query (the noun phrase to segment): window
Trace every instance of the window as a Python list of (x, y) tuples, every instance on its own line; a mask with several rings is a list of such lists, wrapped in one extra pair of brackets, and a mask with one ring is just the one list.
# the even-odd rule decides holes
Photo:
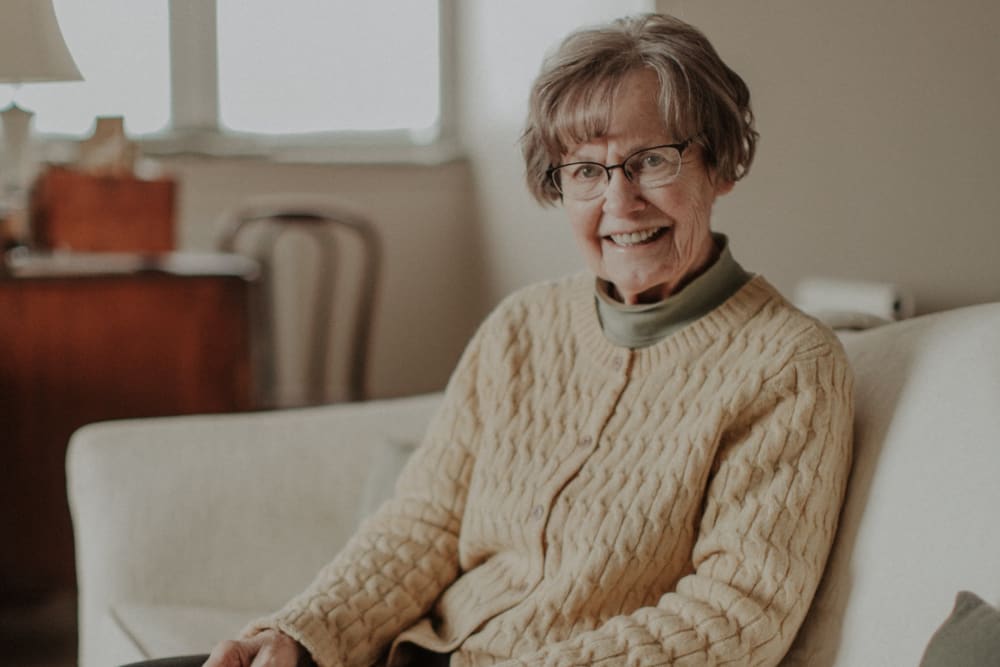
[[(144, 150), (244, 153), (298, 148), (300, 156), (323, 158), (324, 149), (346, 145), (417, 146), (441, 140), (449, 121), (443, 91), (449, 0), (408, 0), (402, 4), (367, 0), (165, 0), (87, 0), (53, 0), (66, 42), (85, 78), (85, 82), (28, 85), (18, 93), (18, 104), (35, 112), (35, 132), (78, 137), (89, 135), (97, 115), (123, 115), (129, 135), (143, 140)], [(12, 93), (0, 85), (0, 101)]]
[[(292, 4), (267, 0), (217, 0), (219, 118), (223, 129), (264, 134), (288, 134), (345, 130), (425, 130), (437, 124), (439, 111), (438, 16), (436, 0), (410, 0), (393, 4), (391, 13), (382, 2), (350, 0), (299, 0)], [(289, 12), (290, 5), (302, 11)]]

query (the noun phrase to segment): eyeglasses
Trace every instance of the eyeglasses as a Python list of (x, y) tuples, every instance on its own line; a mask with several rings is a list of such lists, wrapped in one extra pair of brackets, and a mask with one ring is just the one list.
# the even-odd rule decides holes
[(576, 162), (553, 166), (546, 171), (547, 176), (560, 194), (566, 198), (576, 200), (588, 200), (596, 198), (604, 194), (611, 180), (612, 170), (621, 168), (626, 178), (641, 188), (654, 188), (664, 186), (676, 180), (680, 173), (682, 153), (691, 145), (696, 137), (692, 137), (680, 143), (662, 145), (641, 149), (631, 154), (621, 164), (609, 165), (587, 161)]

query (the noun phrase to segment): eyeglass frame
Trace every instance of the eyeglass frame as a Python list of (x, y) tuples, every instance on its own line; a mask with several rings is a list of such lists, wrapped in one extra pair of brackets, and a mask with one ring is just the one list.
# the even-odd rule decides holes
[[(565, 167), (586, 164), (598, 166), (605, 170), (608, 185), (610, 185), (612, 174), (612, 170), (620, 168), (628, 182), (633, 183), (632, 178), (625, 167), (629, 160), (638, 155), (645, 152), (662, 148), (672, 148), (677, 149), (682, 159), (684, 152), (697, 138), (698, 134), (678, 143), (665, 144), (647, 147), (639, 149), (630, 154), (619, 164), (607, 165), (597, 162), (585, 160), (550, 166), (546, 171), (546, 176), (561, 197), (565, 196), (559, 184), (554, 177), (557, 171)], [(658, 186), (653, 187), (660, 187), (671, 184), (673, 180)], [(680, 162), (675, 179), (680, 175)], [(596, 199), (599, 194), (590, 199)]]

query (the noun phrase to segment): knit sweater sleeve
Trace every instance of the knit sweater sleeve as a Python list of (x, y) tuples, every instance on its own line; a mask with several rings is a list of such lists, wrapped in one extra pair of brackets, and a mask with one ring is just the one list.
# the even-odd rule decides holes
[(537, 667), (652, 664), (691, 665), (776, 665), (789, 647), (815, 593), (831, 547), (850, 469), (853, 412), (851, 372), (841, 347), (834, 341), (791, 360), (773, 377), (761, 381), (752, 400), (723, 436), (707, 488), (699, 530), (692, 556), (692, 572), (678, 581), (674, 591), (665, 591), (655, 606), (641, 608), (630, 614), (612, 617), (595, 629), (502, 664)]
[(466, 349), (447, 387), (442, 407), (431, 422), (424, 440), (399, 476), (394, 497), (363, 523), (336, 558), (322, 569), (309, 586), (277, 612), (251, 624), (243, 632), (244, 637), (269, 628), (286, 633), (304, 646), (320, 667), (371, 665), (402, 630), (427, 613), (433, 602), (458, 574), (458, 535), (466, 500), (473, 459), (473, 448), (481, 422), (479, 415), (480, 395), (484, 388), (478, 374), (484, 329), (480, 330)]

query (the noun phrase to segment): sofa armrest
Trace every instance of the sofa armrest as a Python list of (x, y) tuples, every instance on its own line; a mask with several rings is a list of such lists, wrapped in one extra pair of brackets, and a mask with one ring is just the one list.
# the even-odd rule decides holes
[(253, 414), (164, 418), (101, 423), (81, 428), (71, 440), (67, 464), (68, 488), (75, 535), (82, 639), (85, 643), (88, 623), (122, 602), (260, 610), (273, 608), (301, 589), (344, 543), (356, 525), (358, 498), (364, 484), (372, 446), (382, 440), (419, 439), (440, 398), (437, 394), (418, 397)]

